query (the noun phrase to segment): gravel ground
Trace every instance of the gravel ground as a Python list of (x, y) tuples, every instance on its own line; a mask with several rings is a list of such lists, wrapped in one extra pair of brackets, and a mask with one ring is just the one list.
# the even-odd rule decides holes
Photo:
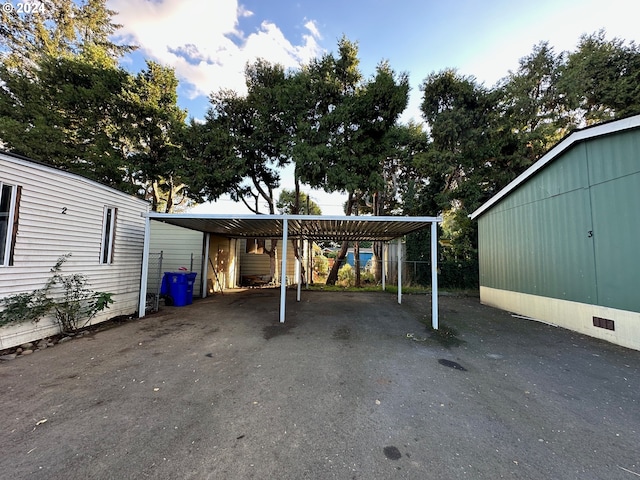
[(278, 324), (279, 290), (257, 289), (214, 296), (187, 307), (166, 307), (154, 315), (121, 324), (0, 364), (0, 423), (3, 435), (0, 478), (59, 479), (401, 479), (587, 479), (630, 480), (640, 477), (640, 353), (554, 327), (511, 317), (508, 313), (480, 305), (477, 297), (441, 295), (441, 322), (457, 331), (458, 346), (437, 341), (420, 321), (430, 312), (429, 296), (405, 295), (400, 306), (393, 294), (304, 292), (300, 303), (295, 302), (295, 291), (288, 294), (287, 324)]

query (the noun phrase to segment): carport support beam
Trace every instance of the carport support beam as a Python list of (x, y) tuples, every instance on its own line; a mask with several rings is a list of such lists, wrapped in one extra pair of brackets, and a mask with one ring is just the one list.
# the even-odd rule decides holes
[(437, 222), (431, 222), (431, 263), (432, 269), (431, 273), (432, 287), (432, 326), (436, 331), (439, 327), (438, 312), (438, 277), (437, 279), (438, 271), (437, 244)]
[(382, 247), (381, 271), (382, 291), (386, 291), (386, 283), (385, 285), (386, 277), (386, 264), (387, 250), (388, 244), (385, 242)]
[(301, 299), (301, 283), (302, 285), (301, 276), (301, 265), (302, 265), (300, 256), (302, 251), (301, 244), (301, 240), (296, 240), (296, 248), (298, 252), (298, 256), (296, 259), (296, 264), (295, 273), (297, 280), (297, 295), (296, 299), (299, 303)]
[(314, 262), (313, 257), (314, 259), (313, 250), (313, 241), (309, 239), (307, 239), (308, 253), (308, 272), (309, 272), (307, 276), (308, 285), (307, 286), (314, 283), (313, 272), (314, 266)]
[(145, 229), (143, 245), (143, 252), (141, 274), (140, 293), (138, 315), (141, 318), (145, 316), (146, 312), (146, 304), (147, 284), (149, 261), (150, 239), (150, 219), (147, 215), (145, 219)]
[(402, 249), (401, 237), (398, 237), (397, 242), (397, 272), (398, 280), (397, 278), (398, 292), (397, 294), (398, 298), (398, 304), (401, 304), (402, 300), (402, 271), (401, 262), (402, 256), (401, 247)]
[(209, 262), (210, 240), (210, 233), (205, 233), (205, 242), (204, 261), (202, 270), (203, 274), (201, 280), (202, 287), (201, 288), (202, 298), (206, 298), (208, 294), (207, 285), (209, 269)]
[(286, 292), (286, 271), (287, 266), (286, 262), (287, 258), (288, 227), (288, 221), (284, 217), (283, 222), (282, 254), (281, 269), (281, 284), (280, 307), (280, 323), (285, 323), (285, 314)]

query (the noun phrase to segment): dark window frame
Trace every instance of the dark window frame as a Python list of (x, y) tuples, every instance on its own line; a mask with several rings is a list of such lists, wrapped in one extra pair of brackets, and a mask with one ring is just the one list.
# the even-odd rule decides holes
[(112, 206), (105, 206), (103, 211), (102, 234), (100, 257), (100, 264), (112, 264), (114, 259), (115, 234), (116, 228), (117, 208)]
[(7, 183), (0, 180), (0, 267), (13, 266), (14, 253), (18, 228), (19, 206), (21, 194), (21, 186)]

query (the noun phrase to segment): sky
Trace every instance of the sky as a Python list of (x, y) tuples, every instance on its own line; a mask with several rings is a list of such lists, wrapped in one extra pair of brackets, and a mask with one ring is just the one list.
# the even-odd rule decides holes
[[(421, 121), (419, 86), (428, 75), (450, 68), (456, 69), (459, 74), (472, 77), (489, 88), (518, 68), (518, 61), (532, 52), (535, 45), (546, 40), (556, 53), (575, 50), (580, 36), (604, 29), (608, 39), (617, 38), (640, 43), (640, 31), (637, 26), (637, 0), (538, 0), (534, 2), (516, 2), (508, 0), (215, 0), (107, 0), (107, 6), (117, 12), (115, 22), (123, 25), (119, 32), (121, 40), (140, 46), (137, 51), (123, 59), (123, 66), (133, 72), (143, 69), (146, 58), (174, 68), (180, 83), (178, 90), (180, 106), (186, 109), (190, 118), (203, 119), (208, 107), (208, 95), (221, 89), (231, 89), (244, 94), (244, 66), (260, 58), (294, 69), (325, 53), (336, 52), (337, 42), (343, 35), (358, 44), (361, 71), (365, 77), (373, 76), (377, 63), (386, 60), (395, 71), (409, 73), (411, 88), (409, 105), (399, 121)], [(345, 196), (314, 190), (309, 194), (326, 215), (341, 215)], [(204, 204), (193, 210), (202, 213), (250, 213), (247, 209), (225, 197), (214, 204)], [(293, 189), (292, 170), (282, 172), (282, 186)]]

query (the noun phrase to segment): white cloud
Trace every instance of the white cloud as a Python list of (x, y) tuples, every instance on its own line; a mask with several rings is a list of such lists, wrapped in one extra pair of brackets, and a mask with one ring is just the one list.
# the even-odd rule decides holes
[(318, 39), (322, 39), (322, 37), (316, 23), (312, 20), (306, 22), (304, 26), (309, 30), (314, 37)]
[(238, 15), (242, 17), (250, 17), (254, 15), (254, 13), (248, 10), (242, 5), (241, 4), (238, 10)]
[(245, 33), (239, 29), (239, 18), (252, 16), (253, 12), (238, 4), (238, 0), (219, 0), (209, 3), (198, 0), (162, 0), (155, 2), (144, 0), (109, 0), (108, 7), (119, 12), (114, 21), (123, 25), (119, 33), (125, 36), (129, 42), (138, 45), (144, 56), (174, 68), (183, 85), (187, 84), (192, 98), (225, 88), (243, 93), (246, 88), (244, 82), (244, 68), (247, 62), (260, 58), (289, 67), (295, 67), (319, 55), (321, 49), (316, 40), (320, 35), (315, 23), (308, 21), (305, 26), (310, 34), (304, 35), (300, 44), (294, 45), (275, 24), (264, 21), (256, 32)]

